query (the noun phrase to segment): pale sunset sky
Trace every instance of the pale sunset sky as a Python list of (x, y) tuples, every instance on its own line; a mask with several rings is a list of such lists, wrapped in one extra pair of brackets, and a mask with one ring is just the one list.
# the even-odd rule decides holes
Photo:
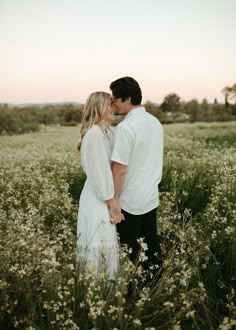
[(208, 102), (213, 102), (216, 96), (219, 102), (223, 102), (222, 90), (226, 85), (231, 86), (236, 82), (236, 0), (36, 0), (0, 0), (0, 103), (84, 102), (89, 94), (97, 90), (109, 91), (110, 82), (123, 76), (132, 76), (139, 82), (143, 95), (143, 102), (150, 101), (160, 103), (167, 94), (174, 92), (186, 101), (196, 98), (201, 102), (203, 98), (207, 98)]

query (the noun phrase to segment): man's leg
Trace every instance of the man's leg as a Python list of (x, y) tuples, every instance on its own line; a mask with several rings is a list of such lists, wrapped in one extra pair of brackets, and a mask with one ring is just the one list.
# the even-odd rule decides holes
[(141, 234), (140, 236), (145, 238), (145, 242), (146, 242), (148, 246), (148, 250), (145, 252), (148, 257), (148, 264), (157, 264), (161, 266), (162, 261), (161, 258), (161, 250), (160, 245), (157, 234), (157, 209), (154, 209), (149, 212), (145, 214), (142, 215), (141, 230)]
[(122, 244), (126, 244), (129, 245), (127, 246), (132, 248), (132, 250), (131, 259), (134, 261), (138, 254), (139, 248), (139, 244), (137, 243), (137, 239), (139, 239), (141, 235), (141, 216), (137, 215), (133, 215), (123, 210), (122, 211), (123, 215), (124, 213), (125, 220), (118, 224), (117, 225), (117, 232), (119, 233), (121, 246)]

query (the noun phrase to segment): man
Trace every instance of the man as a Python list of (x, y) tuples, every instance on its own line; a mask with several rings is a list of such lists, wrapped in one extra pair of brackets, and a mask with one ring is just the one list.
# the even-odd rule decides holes
[(163, 154), (163, 130), (161, 125), (157, 118), (146, 112), (145, 108), (141, 107), (142, 95), (140, 87), (137, 81), (130, 77), (124, 77), (110, 83), (110, 88), (112, 92), (114, 106), (120, 114), (126, 114), (125, 118), (116, 128), (114, 148), (112, 153), (113, 169), (112, 167), (115, 190), (115, 197), (119, 200), (125, 220), (117, 224), (117, 230), (119, 234), (121, 244), (127, 244), (133, 251), (131, 256), (134, 261), (137, 256), (140, 247), (137, 241), (140, 237), (144, 238), (144, 242), (147, 243), (148, 249), (146, 253), (149, 263), (154, 264), (160, 262), (160, 247), (157, 236), (156, 211), (159, 203), (158, 186), (162, 176)]

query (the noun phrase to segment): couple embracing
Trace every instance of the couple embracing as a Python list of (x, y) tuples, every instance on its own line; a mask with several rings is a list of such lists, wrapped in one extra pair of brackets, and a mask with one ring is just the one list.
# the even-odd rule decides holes
[[(95, 274), (105, 270), (111, 278), (117, 272), (119, 265), (119, 251), (123, 244), (132, 249), (131, 258), (134, 262), (139, 252), (139, 246), (138, 239), (143, 238), (149, 249), (145, 252), (148, 258), (147, 263), (154, 264), (160, 262), (160, 245), (157, 235), (157, 208), (159, 203), (158, 186), (162, 176), (163, 154), (163, 129), (158, 119), (146, 112), (145, 108), (141, 106), (142, 94), (138, 81), (130, 77), (124, 77), (113, 81), (110, 85), (111, 95), (104, 92), (96, 92), (91, 94), (86, 101), (82, 119), (81, 138), (78, 148), (81, 153), (81, 164), (87, 178), (80, 197), (77, 228), (77, 259), (78, 263), (85, 261), (87, 269)], [(115, 110), (126, 117), (115, 128), (111, 127)]]

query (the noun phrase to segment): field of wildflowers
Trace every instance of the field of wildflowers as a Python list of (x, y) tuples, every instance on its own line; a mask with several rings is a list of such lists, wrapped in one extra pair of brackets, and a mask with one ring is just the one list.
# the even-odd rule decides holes
[[(74, 329), (174, 329), (212, 329), (227, 330), (236, 328), (236, 127), (236, 123), (193, 124), (177, 124), (165, 126), (165, 150), (163, 179), (160, 186), (161, 194), (157, 220), (164, 261), (161, 278), (157, 281), (149, 276), (142, 268), (141, 263), (132, 264), (127, 257), (128, 251), (123, 251), (121, 255), (121, 269), (116, 279), (109, 280), (103, 272), (95, 279), (92, 274), (86, 274), (75, 267), (75, 240), (78, 202), (85, 177), (80, 167), (79, 155), (75, 149), (79, 134), (79, 127), (50, 127), (47, 132), (40, 132), (18, 136), (0, 137), (0, 329)], [(141, 239), (140, 243), (145, 253), (145, 245)]]

